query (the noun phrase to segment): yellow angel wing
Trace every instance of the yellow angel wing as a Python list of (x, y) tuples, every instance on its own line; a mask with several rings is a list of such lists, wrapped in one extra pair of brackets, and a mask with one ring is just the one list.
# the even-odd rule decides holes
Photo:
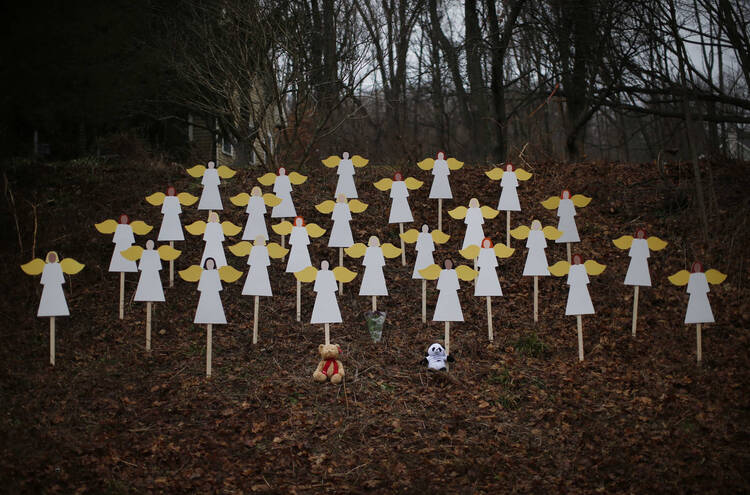
[(514, 171), (518, 180), (525, 181), (529, 180), (532, 176), (533, 174), (530, 173), (523, 169), (519, 168)]
[(446, 242), (450, 239), (450, 235), (446, 234), (441, 231), (437, 229), (436, 229), (431, 232), (431, 235), (434, 243), (440, 244), (444, 244)]
[(339, 267), (335, 267), (332, 271), (336, 280), (344, 283), (348, 283), (352, 281), (357, 275), (357, 273), (349, 270), (346, 267), (340, 266)]
[(572, 200), (574, 205), (578, 207), (583, 207), (587, 206), (590, 202), (592, 198), (585, 196), (581, 194), (577, 194), (572, 196), (571, 200)]
[(545, 237), (550, 240), (555, 240), (560, 238), (563, 234), (563, 232), (554, 227), (550, 226), (547, 226), (542, 229), (543, 232)]
[(110, 234), (114, 233), (117, 227), (118, 223), (114, 220), (110, 219), (111, 220), (106, 220), (100, 223), (95, 224), (95, 228), (102, 234)]
[(145, 198), (148, 203), (154, 206), (159, 206), (163, 204), (164, 198), (167, 196), (162, 192), (155, 192)]
[(355, 155), (351, 157), (352, 164), (356, 167), (361, 168), (365, 166), (369, 163), (369, 160), (359, 155)]
[(384, 178), (374, 183), (374, 185), (378, 190), (383, 191), (387, 191), (391, 189), (393, 181), (389, 178)]
[(242, 231), (242, 227), (236, 225), (229, 221), (223, 221), (221, 225), (223, 233), (228, 236), (234, 236), (238, 234)]
[(314, 223), (309, 223), (311, 224), (307, 224), (306, 229), (309, 236), (314, 238), (318, 238), (324, 235), (326, 231), (326, 229), (322, 229), (321, 227)]
[(479, 272), (465, 265), (458, 265), (455, 269), (458, 278), (464, 281), (471, 281), (475, 279)]
[(465, 206), (459, 206), (452, 210), (449, 210), (448, 213), (452, 218), (457, 219), (463, 219), (466, 217), (468, 210)]
[(242, 275), (244, 273), (228, 265), (226, 265), (218, 269), (219, 275), (221, 280), (225, 282), (231, 283), (237, 281)]
[(203, 269), (197, 265), (193, 265), (188, 268), (183, 270), (178, 271), (179, 276), (184, 280), (190, 282), (199, 282)]
[(410, 244), (416, 242), (418, 238), (419, 234), (419, 232), (415, 229), (410, 229), (405, 232), (401, 234), (400, 233), (400, 238), (405, 242)]
[(499, 211), (495, 209), (485, 205), (480, 208), (481, 211), (484, 218), (489, 219), (494, 219), (499, 213)]
[(178, 193), (177, 196), (179, 203), (185, 206), (191, 206), (197, 202), (199, 198), (198, 197), (186, 192)]
[(273, 231), (277, 234), (282, 235), (288, 235), (291, 233), (293, 226), (289, 221), (283, 221), (278, 224), (272, 225), (271, 227)]
[(593, 260), (587, 260), (584, 264), (586, 271), (589, 275), (598, 275), (602, 273), (606, 269), (606, 265), (601, 264)]
[(361, 213), (365, 211), (368, 207), (368, 204), (362, 202), (357, 199), (353, 199), (348, 203), (349, 207), (349, 208), (352, 213)]
[(446, 160), (450, 170), (457, 170), (463, 167), (464, 163), (454, 158), (449, 158)]
[(513, 238), (518, 240), (527, 239), (531, 230), (528, 226), (523, 225), (511, 230), (510, 233)]
[(198, 220), (184, 227), (190, 234), (195, 236), (204, 234), (206, 227), (206, 222), (202, 220)]
[(553, 265), (548, 267), (549, 270), (552, 275), (559, 277), (567, 275), (570, 269), (570, 265), (567, 261), (559, 261)]
[(365, 255), (367, 247), (364, 243), (356, 243), (349, 247), (344, 249), (345, 253), (350, 257), (355, 258), (359, 258)]
[(402, 250), (396, 247), (390, 243), (384, 243), (381, 247), (383, 255), (387, 258), (395, 258), (401, 255)]
[(21, 265), (21, 268), (24, 273), (34, 276), (42, 273), (45, 266), (45, 262), (40, 258), (36, 258), (31, 261), (25, 264)]
[(307, 180), (307, 176), (302, 175), (296, 172), (291, 172), (289, 175), (289, 179), (292, 185), (299, 185), (303, 183)]
[(434, 280), (438, 279), (441, 271), (441, 268), (436, 264), (432, 264), (420, 270), (419, 269), (419, 274), (425, 279), (430, 280)]
[(421, 161), (417, 163), (417, 165), (420, 169), (428, 171), (433, 169), (435, 161), (433, 158), (428, 157)]
[(257, 179), (261, 184), (266, 186), (270, 186), (274, 184), (277, 176), (273, 173), (272, 172), (268, 172), (262, 176)]
[(326, 200), (319, 204), (315, 205), (315, 209), (321, 213), (326, 214), (330, 214), (333, 210), (335, 206), (335, 202), (331, 200)]
[(267, 193), (262, 196), (265, 204), (268, 206), (273, 207), (278, 206), (283, 200), (272, 193)]
[(497, 167), (485, 172), (485, 175), (492, 180), (495, 181), (501, 180), (504, 173), (504, 172), (501, 168)]
[(560, 202), (560, 198), (557, 196), (552, 196), (546, 200), (541, 202), (542, 206), (543, 206), (547, 209), (551, 210), (559, 208), (558, 207)]
[(79, 273), (86, 265), (82, 264), (71, 258), (66, 258), (62, 260), (61, 259), (60, 263), (62, 271), (67, 274), (72, 275)]
[(314, 266), (309, 266), (304, 269), (300, 271), (294, 273), (295, 278), (301, 282), (305, 282), (307, 283), (314, 282), (317, 276), (318, 271)]
[(229, 247), (230, 252), (234, 255), (240, 257), (248, 256), (252, 249), (253, 245), (248, 241), (242, 241)]
[(196, 178), (201, 177), (204, 175), (206, 168), (204, 165), (195, 165), (195, 166), (187, 169), (188, 174)]
[(135, 234), (140, 235), (145, 235), (149, 233), (153, 228), (153, 227), (149, 225), (142, 221), (134, 221), (130, 223), (131, 228)]
[(634, 239), (633, 237), (628, 235), (624, 235), (612, 241), (615, 246), (622, 250), (629, 249), (631, 246)]
[(247, 206), (250, 200), (250, 196), (247, 192), (243, 192), (231, 197), (230, 198), (230, 202), (236, 206), (240, 207)]
[(459, 250), (459, 254), (466, 259), (471, 260), (476, 259), (479, 254), (480, 250), (479, 246), (475, 245), (470, 245), (465, 248), (461, 250)]
[(322, 161), (322, 162), (325, 166), (329, 168), (336, 168), (341, 160), (340, 156), (332, 155), (327, 158), (323, 160)]
[(515, 249), (507, 246), (503, 243), (498, 243), (494, 245), (494, 250), (496, 257), (503, 258), (508, 258), (514, 253)]
[(267, 250), (270, 257), (275, 259), (279, 259), (284, 257), (290, 250), (285, 248), (276, 243), (272, 242), (267, 245)]
[(680, 271), (668, 277), (668, 280), (673, 284), (677, 286), (684, 286), (689, 282), (690, 274), (687, 270), (680, 270)]
[(161, 259), (167, 261), (172, 261), (176, 259), (181, 255), (181, 251), (174, 248), (168, 245), (161, 245), (157, 250)]
[(424, 182), (411, 177), (409, 177), (404, 180), (404, 182), (406, 186), (409, 190), (415, 190), (420, 188), (424, 183)]
[(135, 261), (140, 259), (144, 250), (142, 247), (134, 245), (125, 250), (121, 251), (121, 255), (128, 260)]
[(217, 174), (218, 174), (220, 178), (227, 179), (232, 178), (236, 173), (236, 171), (226, 166), (219, 166), (217, 169)]
[(661, 250), (665, 248), (668, 244), (668, 242), (664, 241), (659, 238), (655, 236), (651, 236), (647, 239), (647, 243), (650, 250), (655, 251)]
[(722, 273), (715, 269), (710, 269), (705, 272), (705, 274), (707, 281), (714, 285), (717, 285), (723, 282), (727, 277), (727, 275)]

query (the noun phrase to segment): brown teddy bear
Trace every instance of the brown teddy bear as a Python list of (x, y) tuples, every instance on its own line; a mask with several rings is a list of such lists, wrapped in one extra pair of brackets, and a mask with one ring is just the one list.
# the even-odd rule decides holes
[(341, 353), (340, 346), (333, 344), (320, 344), (318, 349), (322, 359), (319, 363), (312, 377), (317, 381), (324, 382), (329, 377), (332, 384), (337, 384), (341, 382), (345, 374), (343, 364), (337, 359)]

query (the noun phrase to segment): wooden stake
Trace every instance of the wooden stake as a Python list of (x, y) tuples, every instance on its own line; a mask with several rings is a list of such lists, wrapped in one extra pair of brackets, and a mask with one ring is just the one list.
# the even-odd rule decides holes
[(638, 310), (639, 286), (635, 284), (634, 289), (633, 314), (632, 323), (632, 336), (635, 337), (636, 335), (637, 318)]
[(151, 350), (151, 316), (152, 302), (148, 301), (146, 307), (147, 312), (146, 319), (146, 350), (149, 351)]
[(119, 304), (119, 319), (123, 320), (124, 316), (124, 293), (125, 273), (120, 271), (120, 281)]
[(538, 321), (538, 276), (534, 276), (534, 322), (537, 323)]
[(492, 310), (491, 305), (491, 297), (487, 295), (487, 307), (488, 329), (488, 333), (489, 341), (491, 342), (494, 340), (493, 331)]
[(373, 312), (377, 311), (377, 306), (376, 297), (378, 296), (372, 296), (372, 310)]
[(259, 305), (259, 297), (257, 294), (254, 298), (254, 309), (253, 330), (253, 334), (252, 343), (257, 345), (258, 339), (258, 327)]
[[(170, 260), (169, 264), (170, 268), (169, 267), (170, 280), (169, 278), (170, 284), (170, 288), (174, 288), (174, 260)], [(174, 241), (170, 241), (170, 247), (174, 248)]]
[(572, 262), (571, 259), (571, 247), (570, 242), (568, 242), (566, 243), (567, 249), (567, 260), (569, 264)]
[(443, 200), (442, 198), (438, 198), (439, 203), (438, 214), (438, 230), (442, 231), (442, 210)]
[[(281, 238), (281, 247), (284, 248), (285, 246), (285, 237), (282, 233)], [(283, 257), (280, 259), (282, 260), (285, 258)]]
[(507, 238), (506, 245), (511, 248), (511, 236), (510, 232), (511, 220), (511, 214), (510, 210), (506, 210), (506, 237)]
[(207, 337), (206, 360), (206, 376), (209, 377), (211, 376), (212, 366), (212, 324), (208, 323), (207, 326)]
[(327, 321), (324, 325), (325, 335), (325, 343), (326, 345), (330, 344), (330, 325)]
[(296, 321), (299, 322), (301, 321), (301, 283), (298, 279), (296, 282), (296, 290), (297, 288), (296, 295), (297, 295), (296, 302)]
[[(473, 268), (476, 272), (477, 270), (477, 263), (478, 257), (474, 258), (474, 266)], [(476, 287), (478, 277), (475, 277), (473, 280), (474, 287), (475, 285)]]
[(50, 350), (50, 363), (53, 367), (55, 364), (55, 317), (51, 315), (50, 320), (50, 336), (49, 334), (50, 344), (49, 346)]
[(582, 316), (577, 314), (578, 343), (579, 353), (579, 361), (583, 361), (584, 359), (583, 341), (582, 326)]
[[(339, 250), (339, 267), (343, 266), (344, 248), (340, 247)], [(339, 280), (339, 295), (343, 294), (343, 282)]]
[(404, 231), (403, 227), (403, 223), (399, 223), (400, 236), (401, 256), (402, 262), (402, 266), (406, 266), (405, 251), (405, 246), (403, 238), (401, 236), (403, 235)]
[(426, 324), (426, 279), (422, 279), (422, 322)]
[(700, 364), (702, 360), (702, 340), (701, 327), (701, 323), (697, 323), (696, 329), (697, 345), (697, 362)]
[[(451, 354), (450, 353), (450, 322), (446, 320), (445, 325), (445, 336), (444, 334), (445, 346), (446, 356)], [(449, 370), (449, 362), (445, 362), (446, 370)]]

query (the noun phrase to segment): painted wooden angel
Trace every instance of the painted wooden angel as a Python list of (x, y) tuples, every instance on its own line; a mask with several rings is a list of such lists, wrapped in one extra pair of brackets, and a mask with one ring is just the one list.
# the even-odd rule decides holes
[(449, 157), (446, 161), (444, 152), (441, 151), (437, 153), (437, 159), (427, 158), (421, 161), (417, 164), (420, 169), (425, 170), (431, 170), (434, 177), (429, 194), (429, 199), (438, 199), (438, 230), (442, 230), (442, 203), (443, 199), (452, 199), (452, 193), (449, 180), (450, 171), (460, 169), (465, 163)]
[(668, 243), (654, 236), (648, 237), (645, 229), (639, 228), (636, 232), (635, 237), (627, 236), (623, 236), (617, 239), (613, 240), (613, 244), (620, 249), (629, 249), (628, 255), (631, 258), (625, 279), (624, 284), (634, 286), (633, 310), (632, 325), (632, 335), (636, 336), (639, 290), (640, 286), (651, 286), (651, 280), (648, 263), (651, 250), (657, 251), (665, 248)]
[(338, 177), (337, 184), (334, 196), (338, 197), (340, 193), (351, 199), (358, 198), (354, 177), (355, 173), (355, 167), (360, 168), (364, 167), (368, 164), (368, 160), (359, 155), (355, 155), (350, 158), (348, 152), (344, 152), (341, 157), (333, 155), (322, 161), (325, 166), (329, 168), (337, 167), (337, 173)]
[(516, 168), (510, 163), (506, 163), (502, 168), (496, 167), (485, 173), (491, 180), (495, 181), (500, 180), (501, 192), (497, 209), (500, 211), (506, 211), (506, 224), (507, 240), (506, 244), (510, 247), (510, 241), (511, 237), (510, 230), (510, 222), (511, 211), (521, 211), (521, 208), (517, 190), (519, 180), (526, 181), (532, 177), (532, 174), (520, 168)]
[(253, 246), (246, 240), (229, 247), (230, 251), (237, 256), (248, 256), (247, 263), (249, 267), (246, 280), (242, 290), (242, 295), (254, 296), (253, 343), (257, 345), (258, 339), (259, 296), (269, 297), (273, 296), (267, 267), (271, 265), (270, 258), (281, 259), (287, 254), (288, 250), (275, 243), (266, 244), (262, 235), (257, 235)]
[(494, 340), (493, 332), (491, 298), (493, 296), (503, 296), (502, 291), (496, 269), (498, 265), (497, 258), (507, 258), (511, 256), (515, 250), (501, 243), (495, 245), (488, 237), (481, 241), (481, 246), (472, 245), (458, 252), (465, 258), (471, 260), (475, 260), (478, 268), (478, 274), (476, 278), (474, 295), (480, 297), (486, 297), (487, 304), (488, 336), (490, 341)]
[(566, 275), (569, 288), (565, 315), (576, 315), (577, 319), (579, 355), (579, 362), (584, 360), (582, 325), (582, 315), (595, 313), (587, 286), (589, 282), (588, 275), (600, 275), (607, 267), (593, 260), (589, 260), (584, 263), (581, 254), (574, 254), (572, 258), (572, 264), (565, 261), (560, 261), (549, 267), (550, 274), (560, 277)]
[(20, 267), (24, 273), (34, 276), (41, 274), (41, 284), (43, 288), (37, 315), (37, 317), (50, 317), (50, 364), (55, 366), (55, 318), (59, 316), (69, 316), (69, 311), (63, 288), (65, 281), (64, 274), (73, 275), (79, 273), (85, 266), (71, 258), (60, 259), (56, 251), (49, 251), (44, 260), (36, 258)]
[[(404, 179), (401, 172), (396, 172), (392, 180), (388, 178), (384, 178), (374, 183), (374, 186), (381, 191), (386, 191), (390, 190), (391, 205), (389, 217), (389, 223), (399, 223), (400, 234), (404, 234), (403, 224), (408, 223), (413, 221), (412, 213), (408, 202), (409, 190), (415, 190), (420, 188), (423, 184), (423, 182), (411, 177)], [(402, 265), (406, 267), (403, 239), (401, 243), (402, 255)]]
[(336, 281), (346, 283), (351, 282), (356, 276), (356, 272), (351, 271), (344, 267), (337, 267), (330, 271), (328, 261), (322, 261), (320, 270), (310, 266), (294, 274), (299, 282), (314, 282), (313, 290), (316, 294), (310, 322), (314, 324), (324, 323), (325, 333), (325, 343), (330, 345), (330, 323), (342, 323), (342, 319), (335, 293), (338, 289)]
[(579, 194), (571, 196), (570, 190), (562, 190), (560, 197), (553, 196), (549, 198), (541, 203), (544, 207), (550, 210), (557, 209), (557, 214), (559, 221), (557, 229), (563, 232), (562, 236), (556, 239), (556, 243), (566, 243), (568, 263), (571, 263), (571, 248), (570, 243), (576, 242), (580, 242), (580, 239), (575, 220), (576, 212), (575, 207), (586, 207), (590, 202), (592, 198)]
[(687, 291), (689, 298), (684, 324), (696, 324), (697, 352), (697, 360), (700, 364), (702, 358), (702, 340), (701, 335), (702, 323), (714, 323), (714, 318), (708, 297), (709, 283), (716, 285), (721, 284), (728, 276), (715, 269), (704, 270), (702, 263), (696, 261), (692, 264), (690, 272), (682, 270), (669, 277), (669, 281), (676, 286), (687, 286)]
[(229, 266), (217, 268), (214, 258), (207, 258), (203, 264), (203, 268), (197, 265), (192, 266), (179, 272), (180, 277), (184, 280), (190, 282), (198, 282), (198, 290), (200, 295), (193, 323), (198, 324), (207, 324), (206, 363), (206, 376), (210, 378), (212, 370), (212, 327), (216, 324), (226, 324), (227, 322), (220, 294), (223, 289), (221, 281), (232, 283), (241, 277), (243, 273)]
[(488, 206), (480, 206), (479, 201), (475, 198), (471, 198), (468, 208), (460, 206), (448, 212), (451, 217), (455, 219), (463, 219), (466, 226), (466, 230), (462, 246), (462, 250), (471, 245), (479, 246), (485, 237), (483, 229), (484, 219), (494, 219), (500, 212)]
[(419, 233), (416, 229), (411, 229), (400, 235), (401, 241), (411, 244), (415, 243), (416, 256), (412, 275), (412, 279), (422, 279), (422, 321), (426, 323), (426, 280), (420, 275), (419, 271), (435, 263), (433, 256), (435, 249), (435, 244), (443, 244), (449, 240), (450, 236), (437, 229), (430, 232), (428, 227), (425, 223)]
[(133, 221), (132, 223), (127, 215), (123, 214), (119, 216), (119, 222), (111, 219), (95, 224), (95, 228), (102, 234), (114, 234), (112, 242), (115, 244), (109, 267), (109, 272), (120, 272), (119, 318), (124, 319), (124, 285), (126, 272), (138, 272), (136, 263), (123, 257), (121, 253), (127, 249), (135, 243), (134, 234), (141, 235), (146, 235), (152, 230), (151, 226), (142, 221)]
[(269, 186), (273, 185), (273, 192), (282, 202), (273, 207), (271, 214), (271, 218), (279, 218), (296, 217), (297, 215), (293, 200), (291, 195), (292, 189), (292, 185), (300, 185), (306, 181), (307, 177), (296, 172), (292, 172), (287, 175), (286, 167), (280, 167), (275, 174), (270, 172), (257, 179), (262, 185)]
[(548, 267), (548, 263), (545, 251), (547, 247), (546, 239), (554, 240), (562, 236), (562, 232), (551, 226), (543, 227), (539, 220), (533, 220), (530, 228), (526, 226), (520, 226), (510, 232), (515, 239), (527, 239), (526, 246), (528, 250), (524, 268), (523, 275), (533, 277), (534, 285), (534, 321), (538, 322), (538, 277), (543, 276), (551, 276)]
[(229, 221), (219, 222), (219, 216), (215, 211), (211, 211), (208, 216), (208, 222), (199, 220), (187, 226), (186, 229), (191, 235), (203, 235), (204, 247), (200, 263), (202, 267), (208, 258), (212, 258), (219, 269), (227, 265), (223, 244), (225, 236), (234, 236), (240, 233), (242, 228)]
[(186, 170), (191, 176), (196, 178), (201, 177), (201, 183), (203, 187), (197, 210), (215, 210), (219, 211), (223, 210), (223, 206), (219, 190), (221, 179), (228, 179), (234, 176), (237, 172), (226, 166), (221, 166), (216, 168), (215, 162), (209, 161), (207, 167), (202, 165), (196, 165)]
[(351, 257), (356, 258), (364, 257), (362, 264), (365, 268), (359, 292), (359, 296), (372, 296), (372, 312), (377, 311), (377, 296), (387, 296), (388, 294), (383, 268), (385, 265), (385, 258), (396, 258), (401, 254), (401, 250), (389, 243), (381, 245), (379, 239), (375, 236), (370, 236), (367, 247), (361, 243), (357, 243), (346, 249), (346, 254)]
[(248, 216), (242, 237), (242, 241), (254, 241), (258, 236), (262, 236), (266, 241), (269, 239), (265, 216), (267, 212), (267, 206), (275, 207), (279, 205), (283, 200), (271, 193), (262, 194), (261, 188), (256, 186), (251, 189), (250, 196), (246, 193), (241, 193), (229, 199), (235, 206), (246, 207), (246, 212)]
[[(315, 206), (318, 211), (324, 214), (330, 214), (333, 222), (329, 239), (328, 246), (339, 248), (339, 266), (343, 266), (343, 258), (344, 248), (348, 248), (354, 244), (350, 223), (352, 217), (350, 213), (360, 213), (366, 210), (368, 205), (356, 199), (347, 201), (345, 194), (338, 194), (336, 198), (336, 202), (329, 200), (323, 202)], [(339, 291), (343, 291), (343, 284), (340, 284)]]
[(134, 261), (139, 261), (138, 267), (140, 275), (134, 298), (135, 302), (146, 302), (146, 350), (151, 351), (151, 310), (153, 302), (165, 302), (163, 287), (159, 273), (162, 269), (161, 260), (174, 261), (182, 252), (168, 245), (164, 245), (154, 250), (154, 240), (147, 240), (145, 250), (139, 246), (133, 246), (122, 252), (124, 258)]

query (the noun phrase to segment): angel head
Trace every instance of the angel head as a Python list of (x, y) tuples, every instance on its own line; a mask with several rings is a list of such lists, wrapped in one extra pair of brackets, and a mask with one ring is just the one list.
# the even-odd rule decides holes
[(579, 265), (583, 263), (583, 256), (577, 253), (575, 254), (573, 254), (571, 260), (572, 261), (572, 265)]
[(166, 193), (167, 196), (175, 196), (176, 194), (176, 189), (172, 186), (168, 186)]
[(119, 216), (118, 223), (123, 224), (125, 225), (130, 223), (130, 220), (128, 215), (126, 214), (122, 214)]
[(277, 175), (282, 176), (286, 175), (286, 171), (285, 167), (279, 167), (277, 171)]
[(479, 202), (477, 198), (471, 198), (469, 202), (469, 207), (472, 208), (478, 208), (479, 206)]
[(321, 270), (328, 270), (329, 268), (329, 262), (325, 260), (321, 262)]
[(371, 236), (368, 241), (368, 246), (371, 247), (378, 247), (380, 246), (380, 242), (377, 236)]
[(643, 228), (639, 228), (636, 230), (635, 237), (637, 239), (645, 239), (647, 236), (647, 231)]
[(403, 176), (401, 172), (395, 172), (393, 178), (394, 181), (401, 181), (403, 180)]
[(512, 163), (511, 162), (507, 162), (505, 165), (505, 171), (510, 172), (514, 171), (514, 167)]
[(571, 198), (571, 194), (569, 190), (567, 189), (566, 189), (561, 192), (561, 199), (569, 199)]
[(216, 265), (215, 259), (211, 257), (207, 257), (204, 263), (204, 269), (208, 270), (212, 270), (215, 269)]
[(214, 161), (209, 161), (207, 165), (208, 170), (209, 169), (212, 169), (216, 167), (216, 165)]
[(427, 233), (429, 232), (429, 228), (427, 224), (424, 224), (421, 229), (421, 230), (423, 233)]
[(345, 194), (341, 193), (336, 196), (336, 202), (339, 203), (346, 203), (347, 201)]
[(691, 273), (701, 273), (705, 270), (701, 262), (697, 261), (695, 261), (691, 266)]
[(262, 235), (257, 235), (254, 241), (254, 246), (261, 246), (265, 245), (265, 237)]
[(343, 159), (346, 160), (349, 158), (349, 153), (347, 152), (343, 152), (342, 155)]
[(258, 186), (254, 186), (251, 190), (251, 196), (257, 197), (262, 195), (262, 191), (260, 187)]
[(146, 241), (146, 249), (149, 250), (153, 250), (154, 248), (154, 241), (150, 239)]
[(494, 246), (494, 244), (491, 239), (490, 239), (486, 237), (481, 241), (481, 248), (493, 248)]
[(219, 222), (219, 217), (217, 212), (211, 211), (208, 216), (208, 222), (211, 223), (215, 223)]
[(439, 151), (437, 154), (437, 159), (442, 160), (445, 158), (445, 153), (443, 151)]
[(59, 261), (59, 257), (55, 251), (51, 251), (49, 252), (48, 252), (45, 258), (46, 259), (46, 263), (55, 263)]
[(303, 217), (299, 216), (296, 216), (294, 220), (294, 226), (299, 227), (304, 227), (305, 225), (305, 223)]
[(453, 263), (452, 259), (449, 258), (444, 261), (444, 265), (445, 269), (449, 270), (453, 269), (454, 264)]
[(542, 230), (542, 226), (541, 222), (537, 219), (536, 219), (532, 221), (530, 229), (535, 231)]

